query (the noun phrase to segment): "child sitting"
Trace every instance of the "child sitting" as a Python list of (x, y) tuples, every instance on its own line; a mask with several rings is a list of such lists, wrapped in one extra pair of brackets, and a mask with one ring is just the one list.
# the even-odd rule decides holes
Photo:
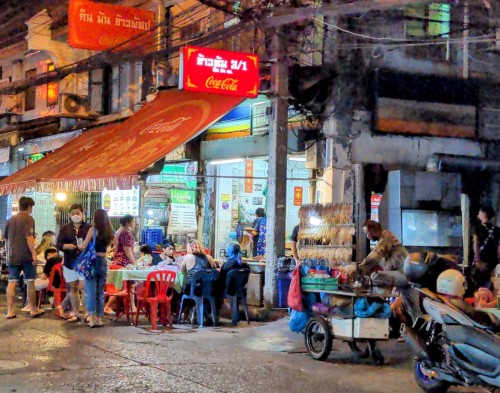
[(152, 257), (152, 250), (150, 246), (146, 244), (146, 245), (141, 246), (140, 249), (141, 257), (138, 259), (137, 264), (140, 267), (150, 267), (152, 263), (153, 258)]

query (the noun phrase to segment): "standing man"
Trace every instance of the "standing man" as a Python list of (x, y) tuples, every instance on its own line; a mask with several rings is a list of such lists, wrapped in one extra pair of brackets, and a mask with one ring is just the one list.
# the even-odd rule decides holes
[(30, 317), (35, 318), (40, 316), (44, 313), (36, 307), (36, 292), (34, 282), (36, 275), (37, 254), (35, 248), (35, 221), (31, 216), (35, 203), (33, 199), (28, 197), (21, 197), (19, 201), (19, 212), (11, 218), (7, 224), (5, 233), (6, 233), (8, 256), (8, 261), (9, 281), (7, 291), (7, 319), (11, 319), (16, 318), (14, 303), (15, 303), (15, 289), (20, 277), (22, 271), (24, 275), (24, 279), (27, 283), (28, 304), (30, 312)]
[(361, 273), (367, 275), (381, 270), (385, 273), (378, 274), (386, 279), (392, 278), (397, 282), (400, 275), (404, 278), (402, 271), (405, 259), (409, 256), (408, 252), (394, 233), (388, 230), (382, 230), (382, 226), (379, 222), (372, 220), (366, 220), (363, 226), (363, 230), (370, 241), (378, 241), (376, 246), (359, 266)]
[(490, 206), (481, 206), (477, 217), (479, 222), (475, 229), (473, 237), (474, 259), (474, 265), (471, 274), (471, 279), (476, 290), (482, 287), (492, 288), (491, 275), (495, 268), (499, 264), (500, 246), (500, 228), (493, 225), (491, 222), (495, 215), (494, 209)]
[[(74, 270), (73, 266), (81, 252), (77, 247), (82, 245), (91, 226), (87, 223), (83, 222), (84, 212), (81, 204), (75, 203), (69, 208), (71, 222), (61, 228), (57, 241), (57, 248), (64, 253), (63, 275), (66, 281), (70, 286), (70, 299), (72, 310), (68, 322), (78, 322), (80, 319), (79, 313), (80, 301), (80, 291), (83, 297), (85, 296), (85, 279)], [(85, 304), (85, 298), (82, 301), (85, 315), (87, 314)], [(64, 310), (58, 310), (60, 313)]]

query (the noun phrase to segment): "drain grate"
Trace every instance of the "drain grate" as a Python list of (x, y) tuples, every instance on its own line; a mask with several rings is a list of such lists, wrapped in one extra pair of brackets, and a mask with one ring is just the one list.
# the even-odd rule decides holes
[(5, 360), (0, 359), (0, 371), (14, 370), (23, 368), (28, 367), (29, 363), (25, 361), (21, 361)]

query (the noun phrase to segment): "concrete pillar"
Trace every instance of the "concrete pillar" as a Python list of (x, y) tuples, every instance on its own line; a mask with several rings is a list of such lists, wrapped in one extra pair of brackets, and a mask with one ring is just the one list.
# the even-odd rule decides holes
[(287, 164), (287, 142), (288, 132), (287, 128), (288, 118), (288, 63), (285, 50), (286, 46), (280, 38), (281, 29), (277, 29), (272, 39), (272, 49), (275, 62), (272, 66), (272, 74), (273, 90), (276, 95), (273, 102), (269, 138), (268, 177), (267, 212), (266, 261), (264, 298), (266, 307), (270, 308), (276, 305), (278, 299), (276, 270), (278, 257), (284, 254), (286, 225), (286, 186)]
[(367, 239), (362, 229), (363, 224), (367, 217), (367, 208), (365, 196), (365, 186), (364, 169), (362, 164), (356, 164), (354, 167), (355, 189), (355, 196), (354, 200), (358, 207), (358, 217), (355, 217), (356, 229), (358, 236), (356, 240), (356, 260), (360, 261), (367, 257)]

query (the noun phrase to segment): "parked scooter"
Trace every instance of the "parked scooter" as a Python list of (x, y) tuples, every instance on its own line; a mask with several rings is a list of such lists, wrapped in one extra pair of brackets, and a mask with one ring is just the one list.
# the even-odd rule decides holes
[(437, 393), (446, 392), (451, 385), (468, 386), (481, 386), (495, 391), (500, 388), (500, 322), (493, 314), (477, 311), (462, 299), (465, 289), (465, 279), (458, 270), (447, 270), (439, 275), (436, 287), (436, 292), (413, 285), (414, 290), (418, 291), (423, 311), (422, 315), (414, 321), (412, 326), (402, 325), (401, 333), (405, 340), (415, 353), (414, 368), (415, 380), (422, 390), (428, 393)]

